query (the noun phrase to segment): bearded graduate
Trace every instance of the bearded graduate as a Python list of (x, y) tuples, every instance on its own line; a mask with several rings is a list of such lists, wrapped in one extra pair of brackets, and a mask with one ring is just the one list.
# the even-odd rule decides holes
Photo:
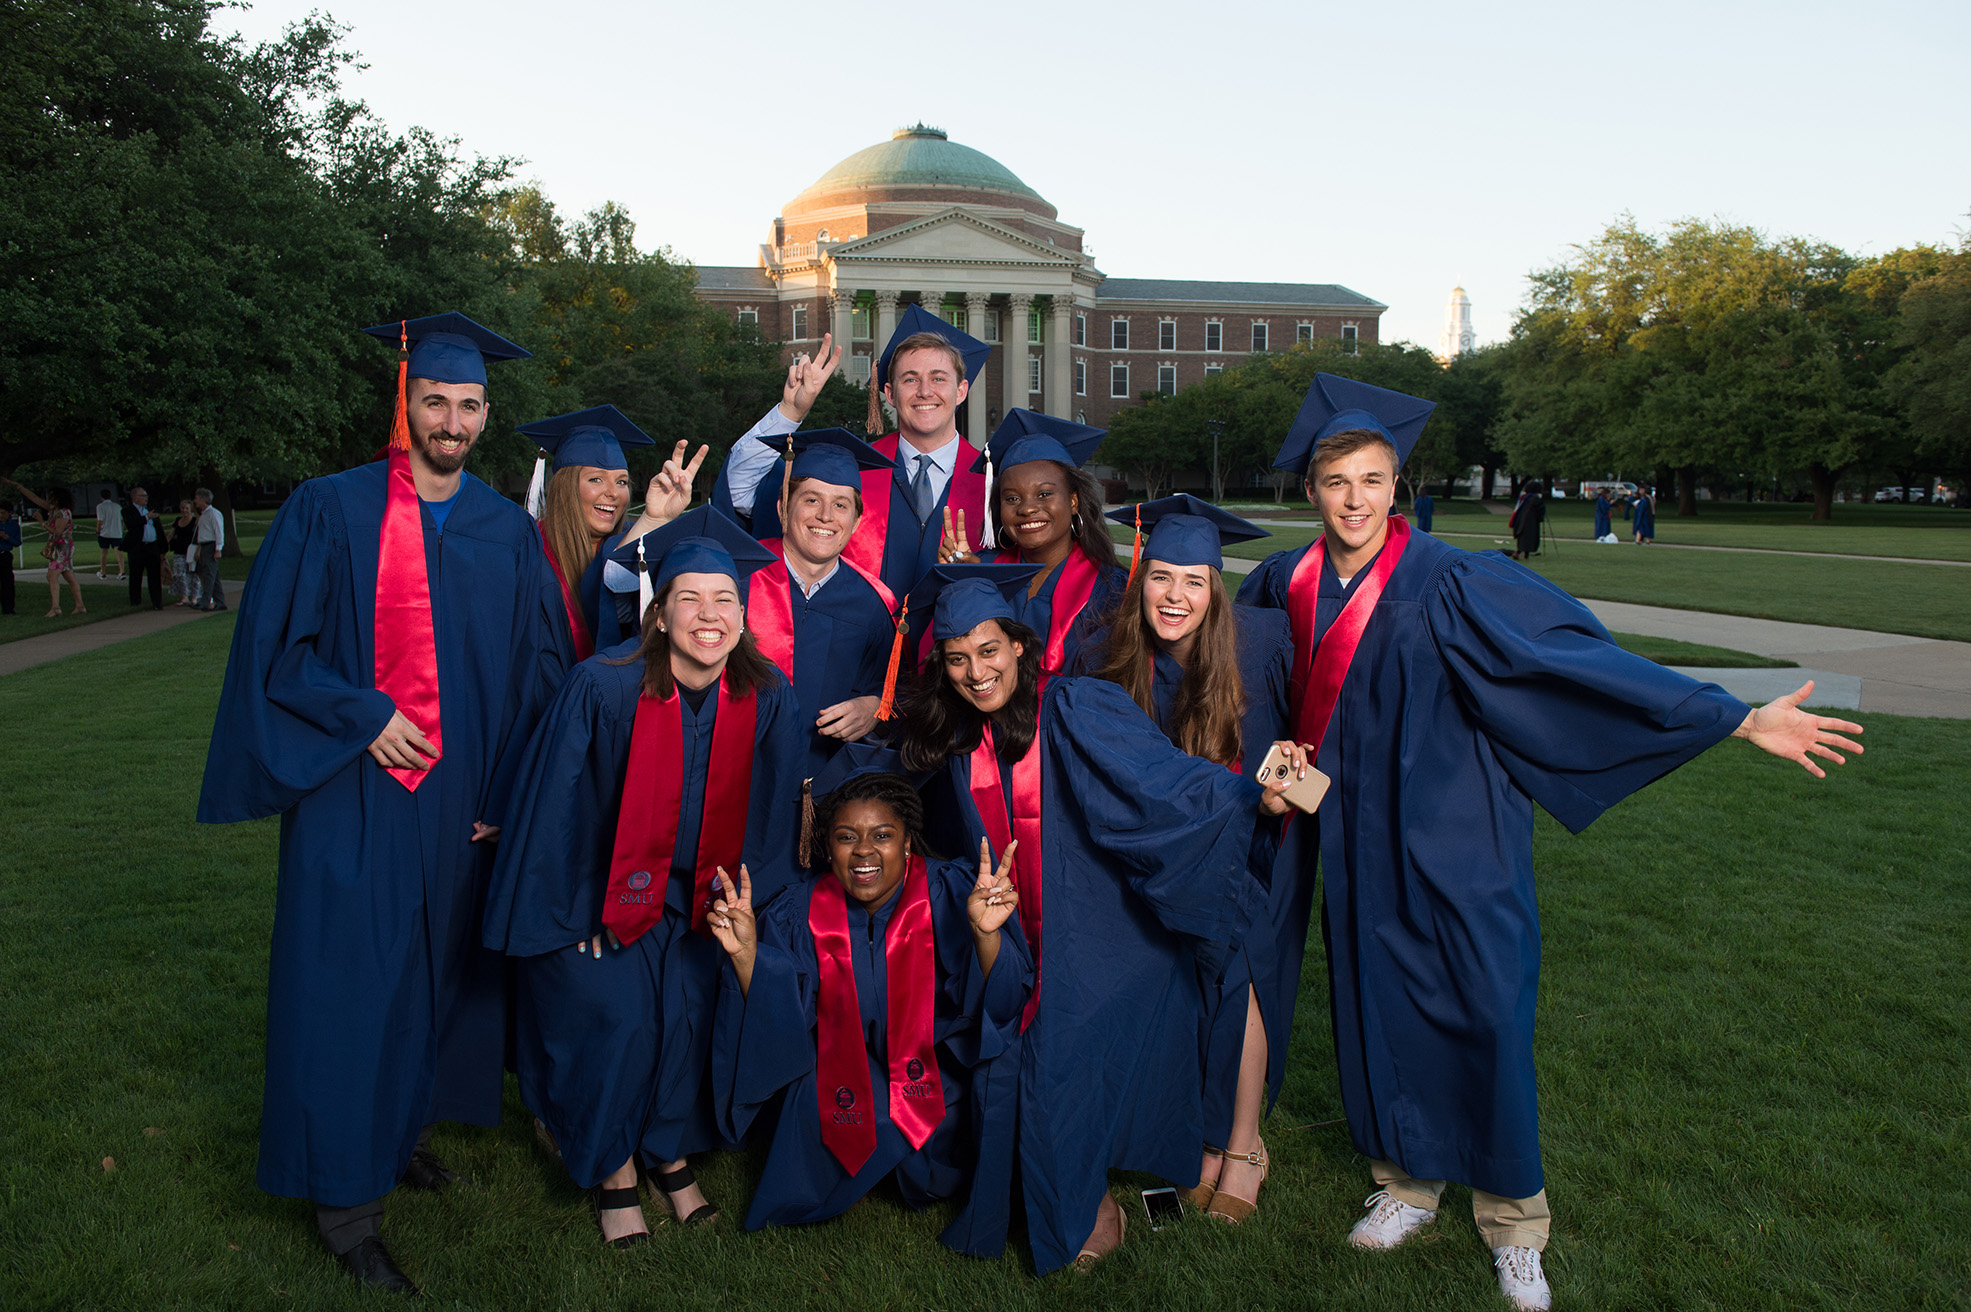
[(864, 511), (861, 470), (894, 470), (894, 463), (842, 428), (798, 432), (791, 440), (797, 453), (782, 497), (782, 537), (762, 544), (782, 562), (755, 572), (749, 585), (749, 626), (762, 651), (793, 682), (807, 728), (802, 777), (814, 777), (845, 743), (859, 741), (890, 714), (903, 642), (892, 617), (897, 602), (881, 578), (850, 561), (844, 553)]
[(966, 1204), (943, 1238), (964, 1253), (995, 1257), (1004, 1247), (1011, 1207), (1015, 1159), (1034, 1260), (1040, 1273), (1096, 1261), (1123, 1242), (1123, 1216), (1106, 1185), (1109, 1170), (1138, 1170), (1193, 1184), (1202, 1132), (1196, 1065), (1200, 1001), (1191, 944), (1239, 941), (1265, 898), (1247, 863), (1255, 819), (1286, 808), (1277, 792), (1177, 749), (1120, 688), (1101, 680), (1042, 676), (1038, 636), (1017, 621), (1002, 588), (1023, 589), (1033, 566), (937, 567), (910, 599), (913, 614), (933, 613), (933, 646), (907, 709), (899, 745), (907, 768), (939, 771), (930, 799), (940, 825), (970, 852), (985, 838), (996, 855), (1018, 842), (1012, 873), (1023, 934), (1036, 959), (1036, 988), (1022, 1015), (1021, 1042), (979, 1068), (973, 1088), (979, 1128), (976, 1175)]
[[(897, 328), (875, 363), (866, 431), (880, 432), (884, 400), (897, 416), (898, 430), (872, 439), (871, 445), (897, 466), (890, 470), (865, 470), (861, 478), (865, 510), (844, 557), (868, 573), (878, 576), (896, 597), (904, 597), (931, 566), (952, 553), (945, 511), (964, 512), (975, 526), (982, 520), (987, 480), (973, 467), (982, 450), (959, 435), (957, 415), (993, 349), (916, 304), (901, 314)], [(782, 479), (784, 437), (807, 411), (784, 396), (778, 417), (772, 412), (733, 447), (712, 495), (713, 504), (743, 519), (761, 541), (780, 536), (780, 525), (773, 511)], [(808, 368), (833, 369), (832, 357)]]
[[(1129, 581), (1108, 623), (1081, 653), (1090, 673), (1122, 687), (1179, 749), (1253, 778), (1275, 741), (1287, 738), (1292, 639), (1284, 613), (1234, 606), (1222, 580), (1222, 544), (1268, 537), (1267, 531), (1185, 493), (1112, 511), (1108, 517), (1138, 530)], [(1241, 944), (1200, 944), (1196, 958), (1203, 1003), (1200, 1027), (1204, 1137), (1200, 1183), (1184, 1195), (1194, 1208), (1233, 1224), (1251, 1218), (1270, 1163), (1258, 1125), (1281, 1085), (1311, 906), (1311, 880), (1274, 870), (1280, 828), (1263, 822), (1254, 827), (1248, 868), (1269, 893), (1267, 908)], [(1289, 761), (1297, 770), (1305, 764), (1303, 753)]]
[(1391, 512), (1397, 473), (1434, 403), (1320, 373), (1275, 463), (1300, 474), (1325, 526), (1313, 545), (1271, 556), (1247, 578), (1238, 601), (1286, 611), (1296, 645), (1293, 693), (1296, 739), (1318, 746), (1317, 767), (1332, 780), (1315, 825), (1291, 825), (1281, 859), (1322, 871), (1335, 1050), (1347, 1123), (1379, 1186), (1349, 1238), (1360, 1249), (1393, 1248), (1433, 1220), (1445, 1180), (1471, 1185), (1474, 1211), (1502, 1292), (1515, 1308), (1547, 1308), (1551, 1294), (1539, 1260), (1551, 1227), (1539, 1141), (1532, 1039), (1540, 953), (1531, 840), (1536, 803), (1576, 834), (1613, 804), (1733, 735), (1822, 775), (1812, 756), (1839, 762), (1860, 727), (1798, 710), (1812, 684), (1755, 712), (1722, 690), (1623, 651), (1584, 605), (1499, 553), (1472, 554), (1417, 532)]
[(812, 861), (822, 874), (784, 894), (756, 915), (748, 878), (715, 902), (709, 922), (730, 958), (719, 995), (714, 1083), (725, 1136), (739, 1140), (769, 1103), (777, 1107), (772, 1140), (747, 1217), (747, 1228), (819, 1221), (839, 1214), (891, 1176), (907, 1204), (918, 1209), (959, 1192), (970, 1171), (969, 1069), (1018, 1043), (1018, 1024), (1032, 985), (1031, 963), (1014, 912), (1010, 849), (995, 868), (981, 846), (975, 863), (938, 859), (926, 850), (921, 799), (893, 750), (850, 744), (813, 783)]
[(486, 944), (519, 959), (515, 1053), (523, 1098), (550, 1129), (573, 1181), (592, 1191), (601, 1238), (618, 1247), (639, 1243), (649, 1232), (637, 1198), (640, 1164), (677, 1219), (699, 1224), (715, 1217), (688, 1164), (689, 1155), (726, 1144), (716, 1129), (710, 1086), (711, 1033), (721, 952), (707, 923), (716, 875), (745, 868), (762, 903), (793, 878), (803, 732), (794, 691), (746, 632), (743, 599), (747, 574), (775, 562), (735, 524), (707, 506), (648, 535), (655, 567), (642, 637), (586, 660), (571, 673), (531, 742), (486, 906)]
[(281, 815), (279, 875), (269, 967), (266, 1072), (257, 1180), (268, 1193), (314, 1200), (321, 1238), (359, 1282), (402, 1292), (413, 1288), (380, 1238), (382, 1199), (400, 1180), (422, 1189), (446, 1188), (455, 1178), (428, 1148), (429, 1125), (445, 1119), (492, 1126), (500, 1121), (507, 989), (503, 961), (480, 948), (476, 932), (495, 835), (528, 735), (572, 659), (565, 608), (533, 524), (519, 507), (462, 469), (488, 416), (486, 363), (529, 354), (460, 314), (447, 314), (365, 330), (399, 347), (399, 413), (386, 460), (301, 484), (280, 510), (255, 560), (232, 641), (197, 813), (208, 824)]
[[(1002, 422), (976, 466), (992, 484), (988, 500), (997, 528), (985, 539), (999, 550), (987, 553), (996, 564), (1030, 564), (1039, 567), (1023, 595), (1015, 599), (1015, 618), (1041, 637), (1041, 671), (1052, 675), (1070, 668), (1096, 618), (1106, 612), (1126, 581), (1104, 521), (1102, 489), (1082, 467), (1106, 435), (1106, 431), (1017, 408)], [(961, 515), (947, 517), (946, 560), (969, 563), (982, 558), (964, 551), (967, 527)]]

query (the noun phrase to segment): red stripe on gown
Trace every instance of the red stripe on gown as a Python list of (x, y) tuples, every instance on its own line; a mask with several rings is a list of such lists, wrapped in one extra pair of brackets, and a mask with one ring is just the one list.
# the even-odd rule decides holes
[[(1021, 1019), (1022, 1032), (1030, 1024), (1036, 1011), (1039, 994), (1043, 915), (1042, 870), (1041, 767), (1042, 750), (1039, 727), (1025, 756), (1012, 764), (1013, 803), (1009, 813), (995, 751), (990, 718), (983, 727), (981, 741), (969, 757), (969, 788), (996, 860), (1002, 858), (1011, 840), (1019, 840), (1011, 878), (1019, 898), (1017, 913), (1035, 963), (1035, 982)], [(1046, 681), (1044, 676), (1039, 687), (1043, 698)]]
[(1296, 655), (1290, 690), (1296, 739), (1319, 750), (1330, 724), (1345, 679), (1368, 622), (1390, 576), (1408, 544), (1411, 530), (1403, 516), (1390, 515), (1386, 542), (1373, 567), (1353, 587), (1340, 615), (1316, 645), (1314, 634), (1326, 537), (1318, 538), (1294, 571), (1288, 590), (1288, 609)]
[[(866, 578), (880, 575), (886, 547), (895, 470), (887, 468), (861, 471), (864, 513), (842, 557)], [(956, 457), (959, 464), (952, 477), (945, 504), (955, 512), (962, 510), (967, 514), (967, 535), (975, 541), (983, 518), (986, 489), (983, 473), (973, 471), (971, 465), (982, 452), (960, 437)], [(890, 459), (897, 459), (901, 434), (892, 433), (871, 441), (870, 445)], [(888, 599), (894, 613), (895, 599)], [(970, 542), (967, 551), (977, 550)]]
[[(442, 725), (435, 640), (419, 498), (406, 451), (390, 450), (386, 478), (386, 501), (379, 535), (378, 568), (374, 610), (374, 687), (388, 695), (398, 711), (410, 720), (431, 744), (434, 758), (442, 756)], [(415, 791), (431, 772), (427, 769), (384, 767), (407, 790)]]
[[(1100, 568), (1076, 545), (1058, 566), (1061, 574), (1054, 590), (1042, 662), (1043, 671), (1050, 674), (1061, 672), (1066, 638), (1086, 605), (1100, 576)], [(994, 563), (1005, 564), (1024, 564), (1019, 551), (1002, 551)]]
[(578, 660), (584, 660), (594, 655), (594, 646), (580, 607), (579, 600), (570, 585), (548, 539), (544, 524), (537, 523), (545, 553), (559, 585), (570, 625), (571, 635)]

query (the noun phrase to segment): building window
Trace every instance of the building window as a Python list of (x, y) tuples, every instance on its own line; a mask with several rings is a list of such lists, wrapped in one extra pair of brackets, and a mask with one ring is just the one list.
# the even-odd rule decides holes
[(1265, 353), (1268, 349), (1268, 325), (1262, 322), (1254, 322), (1252, 326), (1252, 342), (1251, 349), (1253, 353)]
[(1159, 350), (1174, 351), (1176, 347), (1177, 324), (1175, 320), (1166, 319), (1159, 322)]
[(1027, 390), (1030, 395), (1040, 394), (1042, 390), (1042, 361), (1040, 357), (1030, 355), (1027, 360), (1028, 386)]
[(1074, 321), (1074, 345), (1079, 347), (1086, 346), (1087, 319), (1085, 314), (1076, 314)]
[(1076, 413), (1075, 422), (1085, 425), (1087, 424), (1087, 415), (1085, 410), (1078, 410)]
[(1308, 344), (1313, 341), (1314, 333), (1313, 324), (1302, 322), (1297, 325), (1296, 332), (1297, 343)]
[(797, 341), (804, 340), (808, 337), (808, 307), (804, 305), (797, 305), (792, 308), (792, 339)]
[(847, 376), (859, 382), (867, 383), (871, 373), (871, 356), (867, 354), (855, 354), (850, 357), (850, 365)]
[(1040, 344), (1044, 342), (1043, 329), (1043, 315), (1039, 309), (1029, 309), (1027, 319), (1027, 340), (1029, 344)]
[(1222, 364), (1214, 362), (1215, 363), (1207, 363), (1204, 368), (1204, 374), (1207, 378), (1216, 376), (1222, 373)]
[(1223, 347), (1223, 326), (1222, 321), (1206, 321), (1205, 330), (1205, 350), (1212, 352), (1222, 351)]
[(853, 339), (857, 341), (867, 341), (872, 339), (871, 310), (867, 307), (858, 306), (851, 309), (851, 330)]
[(1001, 341), (1000, 318), (1000, 310), (988, 308), (984, 314), (983, 334), (982, 340), (995, 343)]
[(1356, 323), (1343, 324), (1341, 331), (1342, 342), (1347, 353), (1352, 354), (1358, 354), (1358, 332)]
[(1115, 398), (1126, 398), (1130, 395), (1129, 388), (1129, 370), (1126, 364), (1111, 365), (1111, 386), (1110, 397)]
[(1129, 348), (1129, 325), (1127, 319), (1112, 319), (1112, 349), (1125, 350)]
[(1083, 396), (1087, 395), (1086, 382), (1086, 372), (1087, 368), (1085, 360), (1078, 359), (1073, 362), (1073, 375), (1074, 395)]
[(740, 309), (737, 314), (737, 322), (742, 325), (750, 325), (757, 326), (758, 320), (757, 309)]
[(1157, 386), (1159, 391), (1166, 395), (1174, 395), (1176, 388), (1176, 367), (1172, 365), (1159, 365), (1157, 376)]
[(942, 312), (941, 317), (961, 331), (969, 332), (968, 321), (968, 311), (961, 306), (953, 306)]

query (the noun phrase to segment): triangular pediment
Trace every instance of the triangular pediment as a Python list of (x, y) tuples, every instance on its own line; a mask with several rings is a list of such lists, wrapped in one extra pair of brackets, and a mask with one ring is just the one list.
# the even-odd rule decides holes
[(1081, 257), (956, 207), (927, 217), (829, 248), (829, 256), (835, 260), (908, 261), (916, 263), (1077, 266)]

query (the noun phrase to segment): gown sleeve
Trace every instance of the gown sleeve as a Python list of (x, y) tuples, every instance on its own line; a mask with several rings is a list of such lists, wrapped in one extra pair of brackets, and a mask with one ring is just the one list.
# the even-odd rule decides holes
[(1096, 679), (1060, 679), (1048, 689), (1042, 720), (1052, 767), (1065, 771), (1058, 795), (1073, 803), (1091, 847), (1120, 862), (1132, 887), (1168, 930), (1207, 940), (1240, 942), (1264, 899), (1264, 890), (1248, 871), (1248, 850), (1263, 791), (1254, 781), (1178, 750), (1118, 686)]
[(756, 715), (756, 742), (748, 810), (748, 827), (742, 853), (753, 886), (755, 906), (763, 906), (782, 890), (800, 883), (805, 866), (797, 854), (803, 765), (806, 758), (806, 734), (794, 688), (775, 670), (773, 688), (760, 691)]
[[(396, 707), (386, 694), (352, 681), (322, 649), (352, 642), (360, 624), (353, 612), (348, 536), (335, 495), (315, 480), (304, 484), (278, 513), (254, 561), (231, 646), (198, 806), (199, 821), (218, 823), (255, 819), (286, 811), (355, 762), (387, 724)], [(342, 652), (344, 668), (360, 659), (360, 643)]]
[(1606, 809), (1731, 735), (1751, 708), (1716, 685), (1703, 683), (1621, 649), (1586, 606), (1532, 571), (1488, 552), (1458, 558), (1425, 593), (1425, 620), (1456, 694), (1515, 783), (1571, 831), (1579, 833)]
[(714, 1107), (721, 1134), (730, 1142), (743, 1142), (759, 1112), (779, 1093), (814, 1068), (816, 1061), (815, 1033), (818, 979), (813, 940), (806, 923), (808, 896), (797, 886), (759, 912), (755, 963), (748, 991), (742, 992), (728, 956), (722, 961), (711, 1048)]
[(936, 1038), (959, 1063), (971, 1068), (998, 1056), (1019, 1041), (1019, 1023), (1033, 984), (1032, 960), (1017, 916), (1010, 917), (1000, 931), (1001, 943), (990, 976), (980, 970), (966, 905), (976, 877), (976, 865), (960, 861), (931, 861), (927, 865), (933, 926), (941, 974)]
[(554, 698), (576, 660), (561, 585), (529, 522), (525, 531), (530, 535), (518, 549), (519, 575), (511, 640), (514, 650), (511, 680), (485, 801), (477, 818), (488, 824), (502, 825), (513, 795), (521, 762), (530, 741), (532, 730)]

